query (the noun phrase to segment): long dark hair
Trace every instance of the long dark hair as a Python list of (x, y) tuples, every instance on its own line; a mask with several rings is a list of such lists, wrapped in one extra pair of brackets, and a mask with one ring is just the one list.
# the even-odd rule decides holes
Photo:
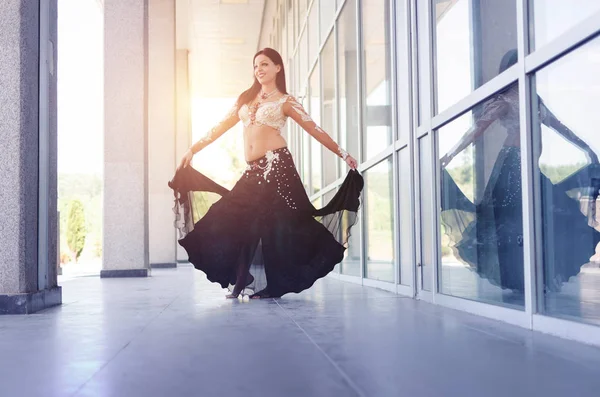
[(511, 49), (504, 54), (501, 60), (499, 68), (499, 73), (503, 72), (518, 62), (518, 53), (517, 49)]
[[(276, 86), (278, 90), (284, 94), (287, 94), (285, 72), (282, 57), (277, 51), (271, 48), (265, 48), (255, 53), (253, 60), (253, 66), (256, 58), (260, 55), (264, 55), (270, 59), (275, 65), (279, 65), (281, 68), (276, 77)], [(254, 81), (252, 86), (241, 94), (238, 98), (237, 103), (238, 108), (241, 106), (250, 102), (258, 95), (262, 87), (254, 75)]]

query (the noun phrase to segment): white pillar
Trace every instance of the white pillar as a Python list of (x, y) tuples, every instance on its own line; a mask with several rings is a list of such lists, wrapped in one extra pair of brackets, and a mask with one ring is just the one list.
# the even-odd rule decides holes
[(148, 252), (148, 159), (147, 108), (148, 24), (148, 0), (104, 0), (104, 60), (105, 64), (104, 85), (104, 190), (103, 267), (100, 277), (144, 277), (148, 275), (149, 261)]
[[(191, 101), (189, 91), (189, 51), (186, 49), (178, 49), (176, 53), (176, 146), (176, 161), (180, 160), (191, 144)], [(177, 243), (177, 253), (176, 257), (178, 262), (186, 262), (188, 258), (186, 251)]]
[(148, 31), (149, 69), (148, 91), (149, 95), (148, 118), (149, 180), (149, 237), (150, 245), (149, 258), (151, 268), (163, 268), (176, 267), (176, 230), (174, 226), (174, 214), (171, 210), (174, 204), (173, 192), (166, 183), (173, 177), (176, 166), (176, 150), (175, 146), (176, 128), (175, 72), (176, 66), (175, 9), (175, 0), (149, 0), (149, 27)]

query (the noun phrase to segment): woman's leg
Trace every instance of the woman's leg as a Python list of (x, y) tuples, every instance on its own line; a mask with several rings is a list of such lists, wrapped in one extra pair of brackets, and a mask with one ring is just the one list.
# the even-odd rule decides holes
[(256, 241), (245, 245), (241, 248), (238, 260), (236, 279), (236, 283), (231, 294), (226, 295), (226, 298), (231, 299), (237, 298), (244, 289), (254, 281), (254, 277), (249, 272), (258, 242)]

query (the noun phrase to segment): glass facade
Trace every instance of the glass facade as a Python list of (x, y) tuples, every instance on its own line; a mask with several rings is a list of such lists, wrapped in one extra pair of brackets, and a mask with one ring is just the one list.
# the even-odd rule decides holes
[[(321, 103), (322, 105), (320, 89), (320, 65), (318, 62), (310, 77), (310, 91), (309, 98), (310, 98), (308, 110), (313, 120), (319, 125), (321, 125)], [(311, 165), (310, 169), (311, 173), (311, 193), (318, 193), (322, 187), (322, 165), (321, 144), (315, 139), (309, 139), (310, 144), (308, 146), (310, 149)]]
[[(289, 87), (325, 130), (359, 160), (359, 169), (365, 179), (363, 204), (343, 262), (336, 270), (344, 279), (376, 286), (435, 303), (476, 312), (543, 330), (558, 317), (566, 335), (574, 329), (597, 333), (600, 325), (600, 178), (600, 139), (594, 128), (600, 121), (594, 108), (600, 97), (600, 82), (597, 71), (600, 54), (600, 2), (579, 0), (574, 4), (556, 0), (327, 0), (280, 1), (287, 23), (272, 23), (287, 31), (271, 34), (271, 45), (288, 36), (284, 62), (293, 77)], [(312, 201), (318, 205), (328, 202), (347, 173), (347, 166), (299, 128), (289, 127), (289, 143)]]
[(388, 147), (392, 143), (391, 80), (391, 51), (390, 18), (391, 8), (389, 0), (373, 0), (369, 1), (361, 1), (363, 57), (363, 96), (364, 100), (363, 113), (363, 150), (365, 159), (370, 159)]
[[(560, 0), (531, 0), (531, 11), (533, 15), (533, 20), (534, 34), (531, 40), (534, 48), (538, 49), (569, 31), (572, 28), (590, 18), (594, 19), (594, 15), (600, 12), (600, 2), (593, 0), (576, 0), (571, 2), (567, 2)], [(597, 14), (595, 19), (597, 20)]]
[(594, 108), (600, 99), (600, 79), (597, 60), (600, 55), (600, 39), (597, 38), (568, 54), (536, 73), (532, 104), (535, 108), (533, 157), (537, 191), (540, 198), (538, 205), (541, 226), (542, 242), (540, 255), (542, 292), (541, 305), (544, 313), (600, 325), (600, 166), (598, 156), (600, 148), (600, 137), (596, 130), (600, 117)]
[(517, 39), (516, 0), (492, 1), (483, 1), (459, 0), (457, 1), (437, 1), (435, 9), (434, 39), (435, 45), (435, 61), (437, 110), (443, 111), (499, 74), (503, 67), (501, 61), (506, 51), (517, 47)]
[(366, 262), (365, 277), (376, 280), (395, 282), (394, 267), (394, 227), (393, 204), (394, 200), (393, 191), (393, 172), (391, 159), (386, 159), (375, 166), (364, 172), (366, 197), (364, 197), (364, 211), (366, 226)]
[[(322, 72), (322, 92), (323, 96), (321, 114), (321, 127), (330, 134), (335, 141), (338, 142), (338, 129), (336, 125), (337, 115), (336, 96), (335, 73), (336, 69), (335, 60), (335, 35), (332, 33), (327, 40), (323, 49), (321, 58)], [(338, 164), (336, 156), (331, 155), (328, 149), (321, 145), (323, 174), (323, 182), (324, 186), (334, 183), (338, 177)]]
[(522, 213), (521, 162), (518, 85), (513, 84), (463, 115), (447, 124), (437, 131), (440, 160), (440, 234), (441, 238), (440, 293), (488, 302), (524, 307), (523, 218)]

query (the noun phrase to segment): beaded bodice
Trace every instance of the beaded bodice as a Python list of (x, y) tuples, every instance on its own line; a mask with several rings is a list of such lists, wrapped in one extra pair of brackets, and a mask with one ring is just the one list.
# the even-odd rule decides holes
[(285, 125), (287, 118), (283, 111), (282, 107), (290, 95), (283, 95), (281, 98), (275, 101), (263, 102), (258, 108), (253, 121), (251, 115), (251, 110), (247, 104), (242, 105), (239, 110), (238, 115), (246, 128), (251, 124), (260, 125), (265, 125), (281, 131)]

